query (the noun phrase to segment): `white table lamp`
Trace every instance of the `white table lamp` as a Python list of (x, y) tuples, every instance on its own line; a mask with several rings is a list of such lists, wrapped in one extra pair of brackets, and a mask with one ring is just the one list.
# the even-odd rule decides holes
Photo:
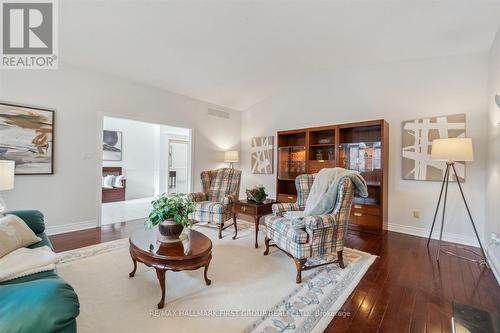
[[(14, 161), (4, 160), (0, 160), (0, 191), (9, 190), (14, 189), (14, 181), (15, 163)], [(0, 215), (6, 210), (6, 206), (4, 200), (0, 194)]]
[(233, 164), (239, 162), (239, 152), (237, 151), (226, 151), (225, 154), (224, 162), (229, 163), (231, 168), (235, 168)]
[[(440, 236), (437, 257), (438, 262), (440, 251), (463, 259), (487, 265), (486, 256), (469, 208), (462, 189), (458, 175), (455, 168), (455, 162), (473, 161), (473, 153), (472, 140), (469, 138), (447, 138), (445, 139), (437, 139), (432, 142), (431, 159), (435, 161), (446, 161), (446, 167), (444, 176), (438, 201), (427, 244), (428, 247), (429, 244), (443, 195), (444, 189), (444, 195)], [(441, 246), (444, 224), (446, 208), (449, 179), (452, 170), (457, 183), (477, 239), (479, 243), (482, 254), (482, 260), (477, 260), (466, 257), (447, 250), (443, 250)], [(481, 256), (477, 253), (466, 248), (461, 249), (472, 253), (479, 257)]]

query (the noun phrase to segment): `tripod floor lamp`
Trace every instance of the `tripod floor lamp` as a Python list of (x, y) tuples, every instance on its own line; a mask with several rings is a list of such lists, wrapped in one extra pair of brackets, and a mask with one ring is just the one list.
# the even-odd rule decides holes
[[(459, 179), (455, 166), (456, 161), (464, 162), (473, 160), (472, 140), (469, 138), (448, 138), (446, 139), (437, 139), (433, 141), (431, 153), (431, 159), (435, 161), (446, 161), (446, 167), (438, 201), (432, 224), (431, 229), (427, 243), (428, 247), (431, 238), (442, 199), (443, 201), (441, 225), (437, 257), (439, 262), (439, 256), (441, 252), (484, 265), (487, 265), (487, 261), (486, 256), (467, 202), (461, 185)], [(476, 237), (479, 243), (481, 254), (464, 247), (459, 247), (463, 250), (476, 256), (480, 260), (463, 256), (446, 249), (442, 242), (447, 200), (449, 179), (452, 172), (457, 183)]]

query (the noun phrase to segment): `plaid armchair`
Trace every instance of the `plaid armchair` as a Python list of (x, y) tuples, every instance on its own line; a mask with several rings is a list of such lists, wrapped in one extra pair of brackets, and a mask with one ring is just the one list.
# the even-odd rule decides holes
[(266, 249), (263, 255), (268, 255), (270, 246), (275, 246), (289, 255), (294, 260), (297, 269), (296, 282), (301, 284), (301, 271), (332, 263), (338, 263), (341, 268), (345, 268), (342, 255), (354, 191), (354, 187), (350, 179), (346, 178), (340, 185), (337, 202), (332, 213), (324, 215), (312, 216), (306, 216), (297, 226), (297, 220), (290, 220), (283, 216), (285, 211), (304, 210), (306, 201), (315, 176), (310, 174), (298, 176), (295, 181), (297, 192), (297, 203), (281, 203), (273, 205), (273, 215), (266, 217), (266, 237), (265, 241)]
[(205, 223), (213, 223), (217, 225), (219, 229), (219, 238), (222, 238), (222, 231), (231, 225), (224, 227), (224, 223), (231, 219), (233, 202), (238, 200), (240, 187), (241, 171), (230, 168), (222, 168), (209, 171), (203, 171), (201, 174), (201, 183), (203, 192), (192, 193), (188, 195), (195, 204), (195, 209), (191, 216), (194, 221)]

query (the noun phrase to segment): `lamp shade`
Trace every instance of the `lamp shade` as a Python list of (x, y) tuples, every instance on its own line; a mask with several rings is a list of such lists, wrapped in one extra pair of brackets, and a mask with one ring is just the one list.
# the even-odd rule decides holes
[(239, 155), (238, 151), (226, 151), (225, 153), (225, 157), (224, 162), (229, 163), (234, 163), (239, 162)]
[(15, 163), (14, 161), (6, 160), (0, 160), (0, 190), (10, 190), (14, 188), (14, 177)]
[(452, 162), (459, 161), (473, 161), (473, 153), (472, 142), (471, 138), (448, 138), (444, 139), (435, 139), (432, 143), (431, 160)]

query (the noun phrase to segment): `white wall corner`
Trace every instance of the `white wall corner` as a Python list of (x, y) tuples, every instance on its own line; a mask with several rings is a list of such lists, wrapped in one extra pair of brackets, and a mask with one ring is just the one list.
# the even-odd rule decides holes
[(486, 253), (488, 258), (488, 262), (493, 273), (496, 279), (498, 284), (500, 285), (500, 244), (491, 244), (486, 248)]
[(53, 235), (70, 232), (77, 231), (94, 228), (98, 227), (98, 221), (96, 220), (86, 220), (88, 221), (84, 221), (66, 224), (53, 226), (47, 226), (45, 231), (48, 236)]

